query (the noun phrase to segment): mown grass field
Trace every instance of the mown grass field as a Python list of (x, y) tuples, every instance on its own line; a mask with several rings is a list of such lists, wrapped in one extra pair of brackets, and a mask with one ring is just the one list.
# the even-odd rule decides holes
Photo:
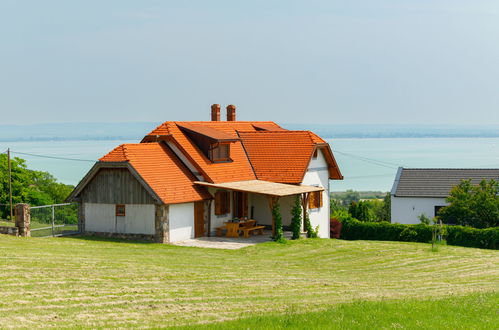
[(22, 238), (0, 235), (0, 328), (67, 327), (93, 328), (106, 327), (157, 327), (197, 325), (209, 328), (238, 328), (247, 325), (251, 328), (286, 327), (304, 328), (323, 327), (331, 319), (331, 327), (366, 328), (378, 324), (382, 327), (415, 327), (428, 326), (427, 319), (442, 310), (444, 317), (434, 317), (433, 328), (455, 327), (461, 317), (463, 325), (473, 324), (480, 329), (499, 322), (497, 306), (499, 287), (499, 251), (444, 246), (437, 252), (431, 252), (428, 244), (391, 242), (324, 240), (306, 240), (285, 244), (267, 243), (239, 250), (219, 250), (76, 238)]

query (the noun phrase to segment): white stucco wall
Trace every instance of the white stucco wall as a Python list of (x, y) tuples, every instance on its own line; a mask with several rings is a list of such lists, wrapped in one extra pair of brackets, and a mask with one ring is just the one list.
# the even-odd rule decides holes
[(309, 210), (309, 215), (311, 224), (314, 229), (319, 225), (319, 236), (322, 238), (330, 238), (330, 209), (329, 205), (330, 201), (329, 186), (329, 174), (326, 160), (322, 151), (318, 151), (316, 159), (312, 159), (302, 182), (302, 185), (319, 186), (324, 188), (323, 195), (323, 207), (321, 208)]
[(122, 217), (117, 217), (115, 214), (115, 204), (85, 203), (84, 205), (85, 219), (85, 231), (116, 233), (140, 234), (155, 235), (155, 227), (154, 223), (155, 219), (155, 206), (151, 204), (126, 204), (126, 216)]
[(173, 204), (169, 205), (169, 224), (170, 242), (180, 241), (189, 239), (194, 238), (195, 233), (194, 228), (194, 203), (183, 203), (181, 204)]
[(418, 224), (421, 222), (418, 218), (422, 213), (426, 214), (429, 218), (433, 218), (435, 215), (434, 210), (436, 206), (443, 206), (448, 205), (444, 198), (426, 198), (404, 197), (396, 197), (392, 195), (391, 198), (391, 223), (414, 224)]

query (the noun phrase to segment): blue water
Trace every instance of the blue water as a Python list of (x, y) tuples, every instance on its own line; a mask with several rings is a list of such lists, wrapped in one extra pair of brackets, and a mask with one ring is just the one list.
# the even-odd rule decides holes
[[(348, 189), (361, 190), (373, 190), (390, 191), (398, 166), (413, 167), (445, 167), (454, 168), (458, 167), (499, 168), (499, 138), (337, 138), (328, 140), (345, 179), (341, 181), (332, 181), (331, 191), (343, 191)], [(10, 147), (14, 151), (60, 157), (75, 158), (95, 161), (121, 143), (133, 143), (139, 141), (113, 140), (103, 141), (53, 141), (31, 142), (0, 142), (0, 153)], [(29, 168), (46, 171), (51, 173), (62, 182), (75, 185), (94, 164), (90, 161), (71, 161), (50, 159), (16, 154), (12, 156), (18, 156), (27, 160)]]

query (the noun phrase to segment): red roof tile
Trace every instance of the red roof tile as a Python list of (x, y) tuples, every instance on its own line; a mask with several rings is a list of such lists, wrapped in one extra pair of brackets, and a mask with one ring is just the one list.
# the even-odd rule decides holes
[(254, 125), (260, 124), (264, 124), (268, 127), (274, 127), (280, 130), (280, 126), (272, 122), (224, 121), (202, 121), (198, 122), (165, 122), (146, 136), (143, 141), (148, 141), (158, 135), (169, 135), (183, 151), (186, 156), (190, 158), (192, 162), (204, 175), (206, 180), (216, 183), (235, 181), (252, 180), (256, 179), (254, 172), (243, 147), (240, 141), (233, 142), (230, 146), (230, 152), (231, 162), (217, 163), (213, 163), (179, 127), (188, 125), (193, 126), (201, 126), (209, 128), (212, 133), (215, 130), (239, 140), (238, 131), (256, 131)]
[(196, 179), (193, 175), (178, 158), (168, 147), (161, 143), (154, 142), (155, 143), (125, 144), (121, 145), (100, 159), (101, 162), (129, 162), (132, 166), (142, 178), (161, 199), (166, 204), (170, 204), (190, 202), (203, 200), (211, 197), (204, 188), (192, 184)]
[(310, 131), (260, 131), (256, 132), (238, 132), (241, 138), (245, 149), (258, 179), (267, 181), (298, 184), (302, 182), (304, 174), (307, 169), (313, 152), (316, 146), (318, 140), (316, 135), (312, 135)]

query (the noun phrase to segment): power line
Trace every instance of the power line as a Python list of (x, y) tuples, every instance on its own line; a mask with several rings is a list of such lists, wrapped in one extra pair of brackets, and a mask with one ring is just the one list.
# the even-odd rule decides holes
[(367, 178), (384, 177), (392, 177), (394, 176), (393, 172), (392, 174), (388, 174), (374, 175), (356, 176), (346, 176), (345, 179), (363, 179)]
[(334, 150), (333, 152), (357, 159), (368, 163), (388, 168), (395, 169), (402, 165), (389, 162), (377, 160), (377, 159), (370, 158), (357, 155), (349, 153), (342, 152), (337, 150)]
[(29, 153), (17, 152), (11, 151), (11, 153), (15, 154), (32, 156), (36, 157), (53, 159), (62, 160), (72, 161), (89, 162), (95, 163), (97, 161), (93, 160), (82, 159), (70, 158), (60, 157), (44, 155), (34, 154)]

